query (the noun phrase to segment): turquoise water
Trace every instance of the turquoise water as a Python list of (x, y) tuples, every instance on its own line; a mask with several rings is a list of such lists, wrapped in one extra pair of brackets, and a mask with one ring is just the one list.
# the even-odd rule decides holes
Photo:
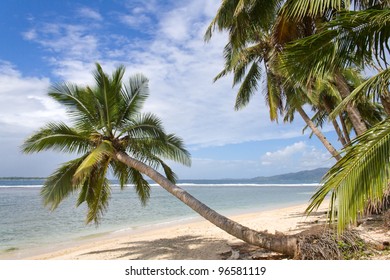
[[(153, 184), (151, 194), (151, 199), (145, 207), (141, 205), (132, 187), (128, 187), (122, 192), (117, 185), (113, 184), (112, 195), (108, 211), (104, 216), (99, 226), (85, 224), (86, 206), (75, 207), (76, 197), (70, 197), (66, 200), (53, 212), (43, 207), (39, 193), (43, 182), (39, 180), (0, 180), (0, 255), (12, 252), (22, 252), (26, 250), (85, 239), (95, 235), (124, 230), (138, 229), (142, 227), (190, 219), (199, 216), (159, 186)], [(222, 184), (195, 183), (187, 182), (179, 185), (204, 203), (222, 214), (227, 215), (280, 207), (307, 202), (318, 186), (314, 184), (306, 185), (271, 185), (226, 183)]]

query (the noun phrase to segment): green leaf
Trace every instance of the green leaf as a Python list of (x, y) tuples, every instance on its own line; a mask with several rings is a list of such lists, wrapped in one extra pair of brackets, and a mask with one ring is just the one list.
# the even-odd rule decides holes
[(22, 146), (22, 152), (27, 153), (39, 152), (45, 150), (51, 150), (49, 149), (65, 152), (74, 153), (72, 152), (82, 153), (86, 152), (89, 148), (89, 140), (86, 135), (85, 131), (79, 131), (75, 129), (70, 127), (63, 123), (49, 123), (31, 136), (25, 140)]
[(128, 120), (132, 120), (135, 116), (139, 114), (145, 101), (149, 95), (148, 80), (147, 78), (140, 74), (133, 76), (129, 78), (129, 82), (123, 88), (121, 92), (122, 97), (120, 101), (119, 108), (120, 106), (119, 112), (119, 116), (115, 125), (120, 126), (124, 122)]
[(350, 11), (339, 13), (335, 19), (323, 25), (321, 32), (293, 42), (286, 46), (281, 59), (280, 70), (286, 72), (290, 80), (295, 83), (303, 83), (313, 77), (324, 76), (328, 73), (332, 73), (335, 69), (341, 69), (354, 65), (363, 66), (367, 63), (371, 62), (375, 56), (379, 64), (386, 63), (386, 55), (390, 50), (388, 43), (390, 34), (390, 9), (381, 10), (371, 9), (370, 10), (354, 12)]
[(374, 94), (378, 100), (380, 94), (385, 94), (388, 92), (388, 88), (390, 77), (390, 69), (386, 69), (368, 79), (353, 90), (350, 95), (341, 102), (334, 110), (331, 115), (331, 117), (337, 116), (339, 114), (344, 110), (348, 103), (357, 101), (363, 97), (363, 95), (367, 95)]
[(75, 185), (72, 181), (74, 174), (81, 163), (86, 157), (80, 157), (80, 158), (70, 161), (64, 164), (51, 175), (47, 178), (41, 190), (41, 195), (44, 201), (44, 205), (46, 206), (50, 205), (50, 209), (52, 210), (56, 209), (61, 202), (72, 193), (80, 187), (79, 185)]
[(133, 168), (129, 169), (130, 180), (134, 185), (134, 187), (139, 198), (142, 204), (143, 205), (147, 205), (146, 204), (150, 197), (150, 186), (148, 182), (144, 179), (141, 173), (137, 170)]
[(116, 153), (128, 151), (139, 161), (146, 163), (155, 168), (163, 167), (168, 179), (174, 181), (176, 175), (160, 158), (167, 158), (187, 165), (191, 163), (190, 156), (181, 139), (173, 134), (166, 134), (160, 119), (152, 114), (141, 114), (141, 109), (148, 95), (148, 80), (142, 75), (131, 76), (127, 85), (123, 85), (122, 80), (124, 72), (124, 67), (120, 66), (111, 75), (107, 75), (99, 64), (96, 64), (95, 79), (96, 85), (81, 87), (70, 84), (55, 85), (50, 90), (49, 95), (58, 102), (66, 107), (71, 125), (67, 125), (63, 123), (49, 123), (24, 141), (22, 149), (25, 153), (38, 152), (49, 149), (72, 153), (82, 153), (82, 157), (66, 163), (48, 178), (42, 190), (45, 205), (50, 205), (53, 210), (72, 192), (79, 190), (76, 206), (86, 203), (88, 207), (87, 224), (93, 221), (98, 224), (107, 209), (111, 191), (108, 179), (106, 178), (108, 168), (119, 179), (122, 189), (130, 182), (135, 184), (136, 191), (142, 203), (146, 203), (150, 196), (150, 186), (139, 171), (129, 167), (116, 160)]
[(347, 225), (355, 223), (362, 214), (365, 207), (369, 201), (377, 201), (382, 200), (384, 192), (389, 188), (390, 172), (390, 119), (387, 119), (370, 129), (360, 136), (354, 139), (351, 145), (345, 149), (346, 155), (333, 166), (325, 176), (323, 181), (323, 185), (313, 196), (310, 204), (306, 211), (310, 212), (319, 207), (329, 193), (332, 193), (331, 206), (331, 219), (337, 219), (339, 231), (343, 231)]
[(109, 158), (113, 156), (114, 152), (111, 142), (107, 141), (103, 141), (102, 143), (90, 152), (79, 166), (76, 171), (74, 175), (74, 181), (75, 183), (84, 181), (85, 177), (88, 177), (91, 170), (96, 167), (100, 164), (105, 161)]

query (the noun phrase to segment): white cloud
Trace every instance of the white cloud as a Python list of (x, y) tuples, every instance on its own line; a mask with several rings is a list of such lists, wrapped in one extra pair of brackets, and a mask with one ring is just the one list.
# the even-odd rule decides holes
[(295, 143), (292, 145), (288, 146), (283, 149), (273, 152), (268, 152), (265, 154), (265, 158), (271, 158), (274, 160), (280, 160), (287, 157), (291, 157), (293, 155), (297, 153), (301, 153), (306, 149), (306, 145), (303, 141)]
[(285, 147), (276, 151), (271, 151), (267, 152), (261, 157), (260, 161), (262, 166), (266, 169), (271, 171), (276, 174), (286, 173), (286, 170), (291, 171), (297, 171), (309, 169), (313, 169), (321, 167), (328, 167), (335, 163), (332, 159), (330, 154), (309, 145), (302, 141), (293, 144)]
[(32, 30), (29, 30), (25, 32), (22, 33), (23, 38), (27, 40), (30, 40), (31, 41), (36, 39), (37, 37), (37, 33), (35, 29), (30, 29)]
[(182, 8), (183, 9), (176, 10), (171, 12), (165, 16), (164, 20), (160, 22), (162, 34), (168, 38), (169, 40), (173, 40), (182, 41), (190, 37), (190, 18), (188, 18), (188, 13), (186, 13), (186, 9)]
[(151, 23), (151, 19), (146, 15), (145, 14), (141, 14), (131, 15), (126, 14), (124, 15), (120, 15), (120, 19), (123, 23), (132, 28), (136, 28), (147, 25)]
[(101, 14), (99, 12), (88, 7), (83, 7), (78, 10), (78, 12), (81, 17), (94, 20), (99, 21), (103, 20), (103, 18)]
[(24, 38), (34, 42), (43, 47), (49, 54), (44, 58), (53, 68), (53, 75), (61, 79), (75, 83), (87, 83), (93, 81), (91, 74), (95, 62), (100, 60), (99, 39), (91, 30), (90, 26), (79, 24), (49, 23), (39, 23), (39, 32), (36, 27), (27, 32), (35, 35), (26, 36), (25, 34)]
[(26, 77), (21, 75), (17, 69), (11, 64), (0, 60), (0, 82), (2, 86), (0, 88), (0, 104), (2, 104), (0, 112), (0, 120), (3, 128), (7, 125), (7, 129), (11, 129), (16, 133), (20, 134), (22, 132), (30, 131), (39, 127), (44, 123), (51, 120), (65, 119), (65, 110), (45, 95), (51, 82), (46, 78)]
[(210, 43), (206, 44), (203, 40), (204, 33), (219, 5), (205, 0), (200, 1), (188, 1), (175, 5), (180, 5), (169, 10), (138, 1), (132, 2), (128, 8), (133, 17), (128, 24), (141, 15), (139, 22), (143, 22), (142, 15), (159, 20), (154, 26), (153, 36), (147, 39), (140, 37), (126, 38), (122, 33), (94, 31), (84, 25), (49, 23), (43, 24), (38, 34), (31, 39), (48, 50), (50, 63), (54, 66), (53, 73), (62, 79), (70, 82), (86, 84), (93, 82), (92, 72), (95, 61), (99, 61), (107, 72), (111, 72), (117, 65), (124, 64), (127, 68), (127, 74), (138, 72), (145, 74), (150, 80), (151, 95), (145, 106), (145, 111), (152, 111), (162, 118), (167, 130), (175, 133), (184, 138), (185, 142), (193, 148), (268, 139), (295, 137), (301, 134), (302, 122), (298, 121), (295, 125), (277, 125), (269, 121), (268, 112), (262, 94), (259, 92), (245, 109), (239, 112), (233, 111), (236, 89), (231, 89), (231, 77), (225, 78), (213, 84), (212, 79), (222, 69), (223, 63), (222, 53), (226, 40), (226, 35), (216, 33)]

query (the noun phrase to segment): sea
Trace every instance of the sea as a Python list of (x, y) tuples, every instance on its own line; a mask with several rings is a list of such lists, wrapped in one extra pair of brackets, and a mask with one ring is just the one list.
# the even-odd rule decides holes
[[(129, 185), (122, 191), (116, 181), (112, 181), (112, 193), (108, 209), (99, 225), (85, 223), (87, 207), (83, 204), (76, 208), (76, 196), (71, 196), (64, 200), (56, 210), (51, 211), (43, 206), (40, 190), (44, 182), (44, 179), (22, 179), (0, 179), (0, 259), (17, 258), (27, 257), (32, 252), (41, 252), (50, 251), (50, 248), (79, 243), (101, 236), (108, 236), (120, 232), (130, 233), (134, 231), (199, 219), (199, 215), (169, 193), (156, 184), (151, 184), (151, 198), (145, 206), (140, 203), (133, 186)], [(253, 212), (290, 206), (307, 202), (318, 187), (318, 183), (306, 184), (267, 184), (241, 183), (236, 180), (219, 182), (205, 180), (199, 181), (184, 180), (177, 184), (195, 197), (213, 209), (226, 216)]]

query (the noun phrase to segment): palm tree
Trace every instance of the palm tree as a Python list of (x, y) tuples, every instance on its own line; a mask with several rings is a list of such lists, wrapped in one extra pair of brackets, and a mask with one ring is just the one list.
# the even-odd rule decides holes
[[(357, 0), (353, 1), (325, 0), (303, 0), (269, 1), (265, 3), (261, 0), (224, 0), (206, 33), (205, 39), (210, 40), (213, 30), (228, 31), (229, 43), (224, 50), (225, 68), (216, 78), (219, 78), (231, 72), (234, 76), (234, 85), (242, 81), (236, 104), (246, 105), (250, 98), (257, 89), (256, 79), (260, 78), (258, 62), (264, 61), (267, 75), (271, 59), (277, 53), (279, 58), (272, 69), (273, 77), (280, 76), (289, 81), (281, 85), (285, 88), (287, 86), (302, 90), (303, 85), (314, 83), (330, 75), (339, 95), (344, 99), (332, 113), (326, 112), (333, 120), (337, 116), (341, 116), (341, 123), (346, 142), (350, 142), (346, 116), (359, 136), (343, 153), (363, 156), (363, 151), (378, 153), (381, 149), (370, 149), (372, 140), (368, 135), (375, 135), (380, 131), (386, 131), (385, 126), (386, 120), (374, 126), (365, 134), (368, 124), (361, 110), (366, 108), (357, 108), (355, 104), (363, 101), (362, 95), (366, 94), (366, 99), (370, 96), (375, 96), (374, 100), (380, 100), (381, 104), (372, 104), (379, 113), (382, 105), (388, 116), (390, 111), (389, 77), (390, 73), (387, 67), (386, 54), (390, 51), (388, 46), (390, 17), (389, 10), (390, 2), (379, 0)], [(347, 160), (342, 160), (330, 172), (326, 178), (324, 187), (319, 190), (313, 199), (310, 211), (320, 204), (329, 192), (333, 193), (332, 202), (337, 198), (339, 204), (354, 205), (340, 221), (339, 228), (355, 219), (344, 218), (362, 209), (351, 203), (351, 196), (347, 197), (345, 193), (357, 195), (366, 202), (379, 199), (366, 191), (354, 191), (363, 184), (348, 184), (348, 191), (342, 192), (336, 191), (337, 185), (328, 182), (334, 176), (344, 177), (354, 165), (347, 166)], [(365, 67), (372, 66), (379, 70), (379, 74), (369, 79), (354, 89), (349, 85), (347, 77), (341, 75), (345, 68), (353, 66)], [(298, 99), (296, 95), (282, 95), (280, 91), (274, 91), (266, 95), (270, 110), (271, 119), (276, 119), (276, 113), (281, 99), (286, 98), (286, 105), (299, 112), (304, 98)], [(388, 186), (382, 183), (388, 179), (386, 156), (375, 158), (383, 164), (374, 165), (369, 161), (370, 168), (365, 161), (357, 162), (369, 171), (382, 166), (380, 173), (372, 173), (381, 177), (374, 181), (379, 184), (371, 190), (386, 189), (375, 193), (384, 195)], [(267, 56), (259, 51), (256, 57), (255, 49), (263, 37), (258, 35), (257, 31), (271, 30), (272, 25), (275, 41), (269, 44), (279, 51)], [(313, 32), (297, 36), (306, 22)], [(316, 127), (303, 111), (302, 116), (312, 127)], [(268, 4), (268, 9), (261, 10), (257, 8)], [(377, 115), (372, 125), (382, 117)], [(382, 140), (388, 143), (388, 138), (382, 135)], [(246, 67), (250, 69), (244, 79)], [(335, 202), (330, 206), (334, 213)], [(358, 177), (367, 180), (369, 176)], [(279, 20), (275, 23), (276, 15)], [(290, 26), (294, 22), (296, 27)], [(271, 103), (272, 99), (278, 102)], [(352, 6), (356, 11), (351, 11)], [(309, 87), (308, 91), (314, 90)]]
[[(168, 159), (190, 166), (190, 155), (183, 145), (181, 139), (174, 135), (165, 132), (159, 119), (151, 114), (140, 114), (142, 106), (148, 95), (148, 81), (143, 75), (137, 75), (130, 78), (128, 84), (122, 84), (125, 67), (119, 67), (110, 77), (104, 72), (98, 63), (94, 74), (96, 83), (94, 87), (81, 87), (70, 84), (56, 85), (51, 88), (49, 95), (65, 107), (71, 119), (73, 126), (62, 123), (49, 123), (24, 141), (22, 149), (26, 154), (50, 149), (80, 155), (79, 157), (64, 164), (47, 179), (41, 191), (45, 204), (54, 209), (71, 193), (78, 193), (77, 206), (85, 202), (88, 207), (87, 222), (99, 222), (101, 217), (107, 209), (111, 191), (111, 187), (107, 175), (110, 171), (119, 181), (122, 189), (129, 183), (133, 184), (142, 203), (146, 203), (150, 194), (149, 182), (142, 175), (146, 175), (206, 219), (228, 233), (251, 244), (292, 256), (297, 252), (298, 236), (273, 235), (268, 233), (255, 231), (239, 224), (221, 215), (208, 207), (175, 184), (176, 176), (163, 159)], [(162, 168), (166, 176), (158, 172), (156, 168)]]
[[(294, 43), (287, 47), (284, 59), (290, 63), (298, 63), (300, 71), (295, 72), (295, 79), (307, 75), (308, 70), (313, 75), (321, 76), (327, 69), (352, 65), (357, 65), (361, 67), (373, 66), (379, 70), (378, 74), (370, 78), (359, 86), (331, 113), (336, 115), (352, 102), (356, 103), (370, 95), (382, 105), (388, 116), (390, 111), (389, 102), (389, 83), (390, 73), (388, 69), (383, 69), (382, 65), (387, 66), (386, 54), (389, 50), (388, 44), (389, 36), (390, 15), (389, 10), (390, 5), (389, 1), (360, 1), (364, 10), (357, 11), (345, 11), (338, 14), (335, 19), (324, 25), (322, 32)], [(327, 195), (331, 192), (330, 214), (331, 221), (337, 219), (339, 232), (343, 231), (348, 225), (356, 223), (357, 219), (365, 214), (365, 208), (368, 203), (381, 204), (389, 193), (389, 162), (390, 132), (389, 127), (390, 119), (388, 118), (374, 126), (358, 137), (344, 150), (345, 156), (331, 168), (324, 178), (323, 185), (315, 194), (307, 211), (313, 211), (322, 203)], [(306, 68), (309, 64), (315, 67)]]
[[(318, 138), (333, 157), (338, 160), (341, 158), (337, 151), (310, 118), (303, 108), (302, 90), (305, 91), (305, 87), (290, 86), (284, 82), (285, 78), (275, 67), (278, 63), (278, 58), (286, 43), (295, 39), (304, 37), (312, 33), (313, 19), (307, 19), (297, 22), (291, 21), (286, 17), (281, 15), (281, 5), (283, 1), (234, 1), (222, 1), (221, 6), (206, 32), (205, 37), (206, 41), (210, 40), (215, 29), (228, 31), (229, 41), (225, 47), (224, 51), (225, 65), (223, 70), (215, 77), (215, 81), (233, 72), (233, 87), (240, 84), (237, 94), (235, 106), (236, 111), (243, 108), (250, 102), (253, 95), (258, 91), (261, 78), (265, 75), (266, 85), (264, 91), (264, 97), (269, 109), (270, 118), (273, 122), (278, 120), (278, 116), (285, 114), (287, 104), (290, 108), (293, 102), (288, 105), (286, 99), (294, 100), (294, 111), (298, 112), (307, 125)], [(265, 5), (269, 11), (265, 14)], [(300, 98), (292, 97), (299, 94)], [(290, 120), (294, 118), (284, 118)]]

